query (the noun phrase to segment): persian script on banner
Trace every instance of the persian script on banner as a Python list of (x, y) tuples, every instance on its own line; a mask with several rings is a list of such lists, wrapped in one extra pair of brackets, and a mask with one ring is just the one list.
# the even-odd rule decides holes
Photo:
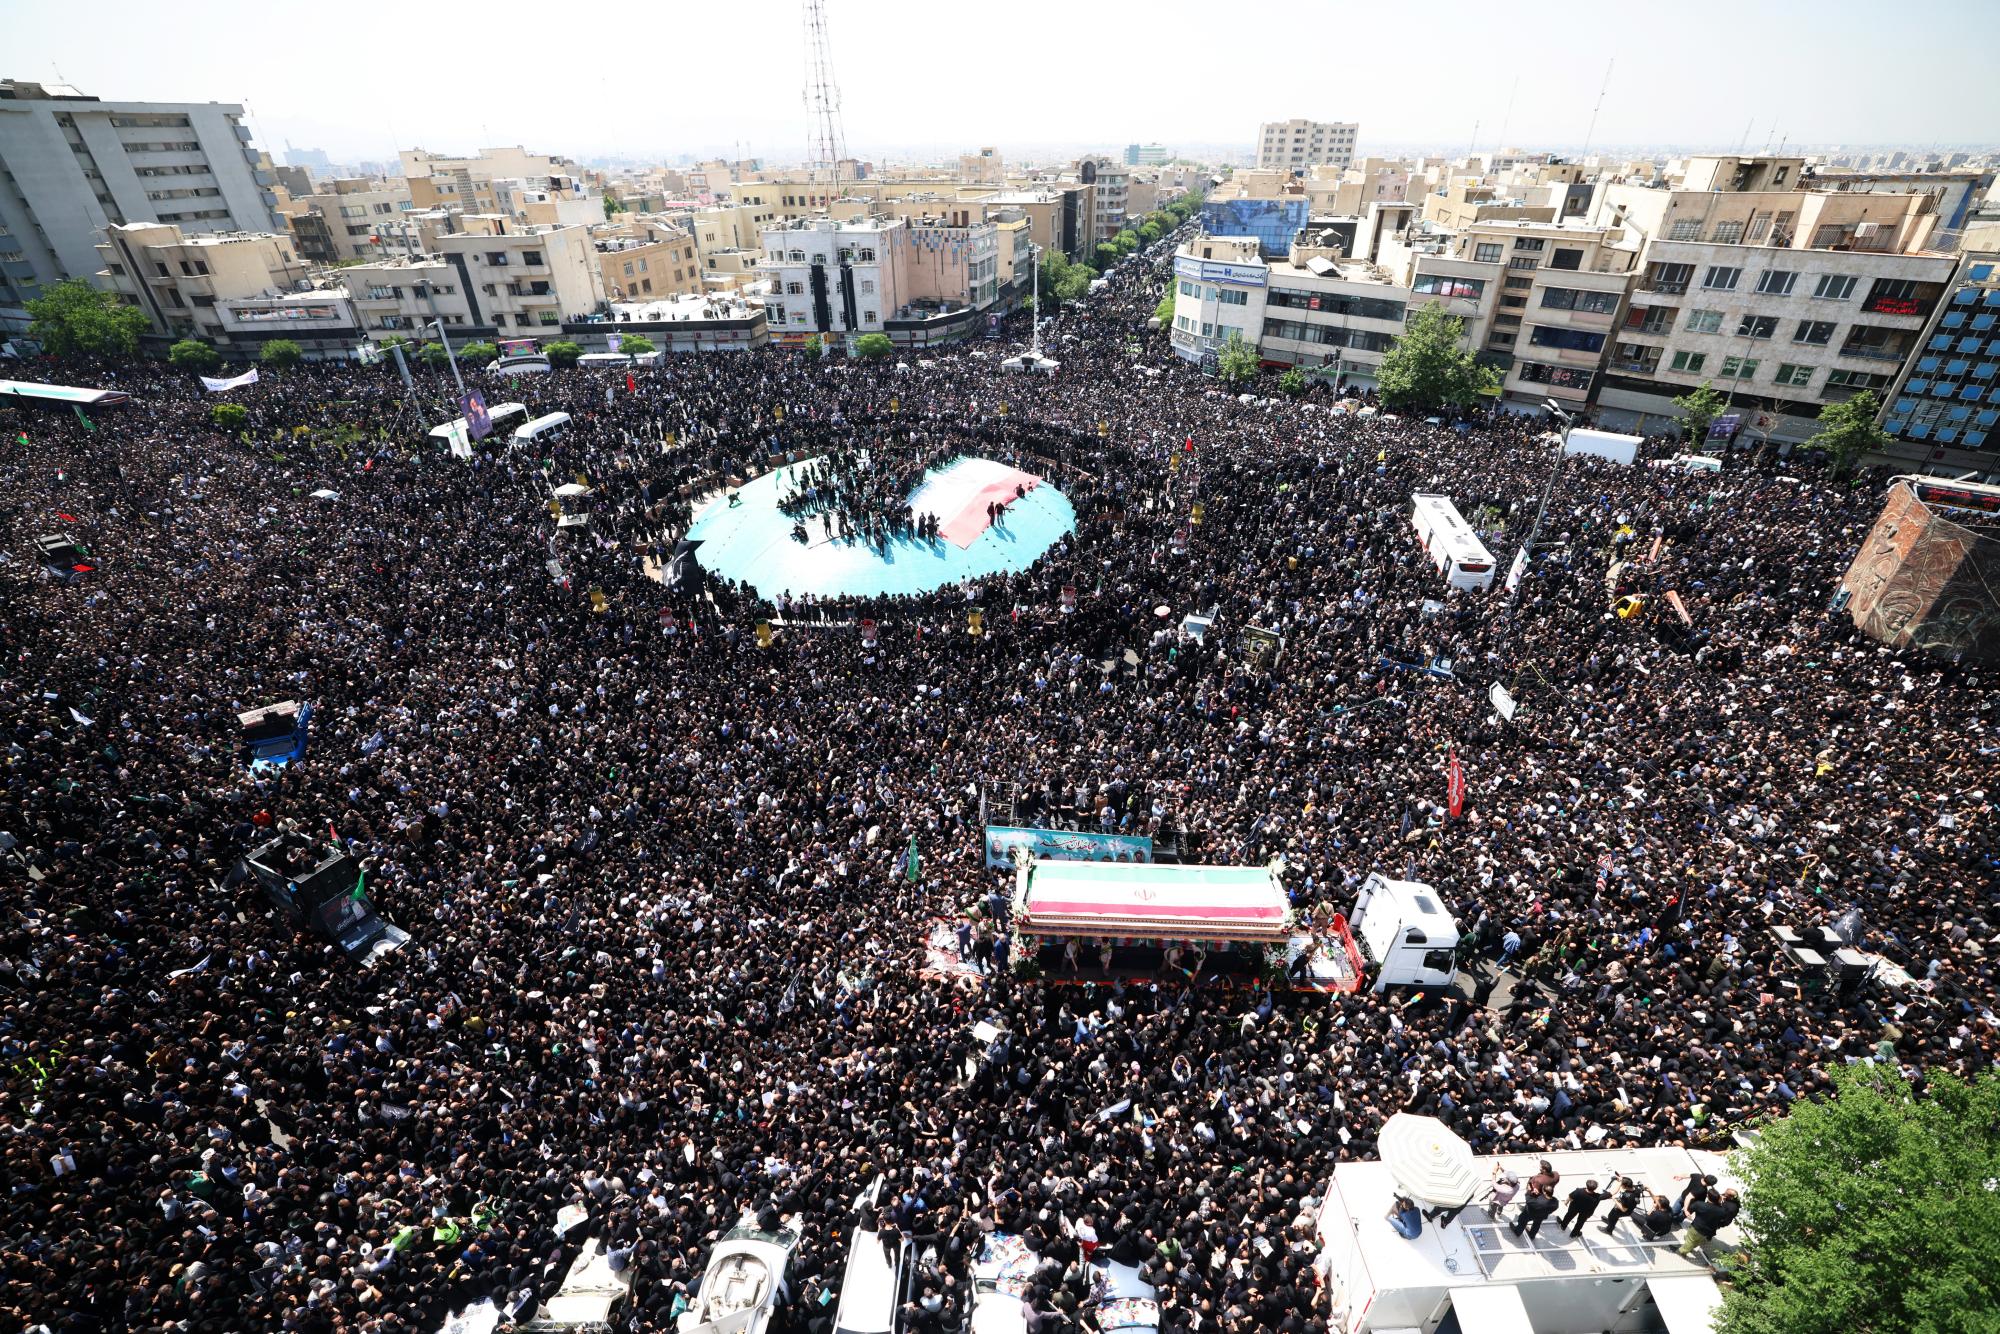
[(258, 369), (254, 367), (241, 375), (230, 378), (213, 378), (205, 376), (200, 377), (205, 389), (210, 392), (219, 392), (258, 382), (259, 376)]

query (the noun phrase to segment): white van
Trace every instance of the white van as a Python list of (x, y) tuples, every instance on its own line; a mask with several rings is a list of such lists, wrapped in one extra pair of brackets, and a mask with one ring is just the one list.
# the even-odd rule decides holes
[(522, 425), (513, 432), (512, 439), (518, 445), (532, 442), (544, 436), (557, 435), (572, 421), (569, 413), (555, 412), (537, 418)]
[(634, 363), (634, 357), (625, 353), (606, 352), (585, 354), (578, 358), (578, 366), (589, 369), (629, 369)]
[[(434, 426), (428, 433), (429, 438), (435, 442), (448, 445), (457, 450), (469, 449), (471, 442), (467, 421), (463, 417)], [(509, 422), (518, 417), (525, 419), (527, 412), (525, 404), (510, 401), (488, 406), (488, 416), (495, 434), (501, 431)]]
[(1363, 882), (1350, 918), (1358, 944), (1378, 972), (1372, 991), (1380, 993), (1390, 986), (1449, 986), (1456, 976), (1456, 948), (1461, 934), (1433, 887), (1419, 882), (1395, 880), (1372, 873)]

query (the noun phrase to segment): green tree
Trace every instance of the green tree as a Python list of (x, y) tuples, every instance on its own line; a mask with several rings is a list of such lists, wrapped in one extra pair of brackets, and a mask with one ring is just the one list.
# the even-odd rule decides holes
[(115, 293), (96, 288), (83, 279), (69, 279), (47, 289), (42, 296), (27, 301), (24, 306), (31, 319), (29, 333), (50, 354), (59, 358), (82, 356), (125, 358), (137, 353), (139, 336), (150, 328), (145, 314), (135, 306), (123, 304)]
[(248, 412), (243, 406), (233, 403), (219, 403), (212, 406), (209, 414), (213, 423), (220, 429), (231, 432), (241, 432), (247, 425), (249, 416)]
[(435, 368), (449, 366), (452, 355), (442, 343), (433, 342), (424, 344), (417, 353), (417, 359), (423, 366)]
[(860, 335), (855, 344), (856, 353), (864, 359), (877, 360), (888, 357), (894, 350), (893, 342), (887, 334), (872, 332)]
[(634, 356), (653, 353), (656, 349), (652, 341), (643, 335), (633, 334), (621, 335), (619, 350), (623, 353)]
[(1880, 401), (1874, 390), (1862, 390), (1845, 401), (1824, 405), (1819, 416), (1820, 429), (1806, 441), (1807, 448), (1824, 450), (1836, 475), (1843, 476), (1851, 472), (1864, 454), (1883, 451), (1895, 439), (1878, 426), (1876, 420), (1880, 411)]
[(1094, 255), (1097, 267), (1101, 271), (1108, 269), (1120, 259), (1120, 252), (1112, 241), (1099, 241), (1094, 248)]
[(1224, 382), (1233, 388), (1243, 383), (1256, 374), (1260, 364), (1256, 349), (1243, 339), (1241, 332), (1232, 328), (1218, 353), (1217, 370)]
[(265, 344), (260, 354), (260, 360), (263, 365), (277, 369), (284, 369), (297, 365), (303, 357), (303, 350), (297, 342), (289, 339), (276, 339)]
[(1128, 228), (1120, 231), (1112, 239), (1112, 247), (1118, 256), (1128, 255), (1138, 248), (1139, 238), (1136, 232)]
[(809, 336), (802, 346), (802, 351), (808, 362), (817, 362), (826, 355), (827, 349), (825, 341), (818, 333)]
[(1143, 245), (1150, 246), (1157, 242), (1166, 233), (1160, 215), (1155, 214), (1147, 218), (1138, 229), (1138, 235)]
[(1464, 324), (1434, 303), (1418, 307), (1406, 322), (1404, 332), (1385, 354), (1377, 373), (1377, 388), (1383, 402), (1393, 410), (1432, 410), (1465, 408), (1474, 405), (1482, 394), (1499, 386), (1499, 375), (1492, 368), (1478, 363), (1473, 354), (1460, 346)]
[(566, 340), (557, 340), (546, 345), (542, 350), (549, 359), (552, 366), (559, 368), (573, 368), (583, 354), (583, 348), (575, 342)]
[(200, 373), (212, 371), (220, 362), (220, 356), (214, 348), (208, 344), (194, 339), (183, 339), (175, 343), (169, 350), (168, 359), (171, 365), (178, 369)]
[(602, 207), (605, 220), (610, 220), (614, 215), (625, 211), (623, 202), (608, 194), (603, 197)]
[(1173, 323), (1175, 307), (1175, 290), (1170, 287), (1167, 293), (1156, 306), (1155, 315), (1161, 322), (1163, 327), (1171, 327)]
[(464, 345), (457, 350), (458, 358), (465, 364), (475, 366), (483, 366), (497, 359), (500, 354), (498, 346), (491, 341), (476, 341)]
[(1991, 1334), (2000, 1308), (2000, 1074), (1989, 1069), (1969, 1083), (1934, 1068), (1920, 1093), (1890, 1064), (1831, 1065), (1836, 1096), (1803, 1100), (1764, 1128), (1755, 1145), (1738, 1153), (1736, 1166), (1744, 1184), (1746, 1259), (1725, 1294), (1716, 1334), (1849, 1334), (1854, 1331), (1920, 1331), (1924, 1334)]
[(1302, 396), (1308, 390), (1308, 379), (1298, 367), (1292, 367), (1281, 374), (1278, 381), (1279, 390), (1288, 396), (1295, 398)]
[(1683, 439), (1700, 447), (1706, 440), (1709, 427), (1728, 405), (1725, 396), (1715, 391), (1710, 381), (1704, 381), (1700, 386), (1674, 398), (1672, 403), (1680, 412), (1679, 423), (1683, 432)]

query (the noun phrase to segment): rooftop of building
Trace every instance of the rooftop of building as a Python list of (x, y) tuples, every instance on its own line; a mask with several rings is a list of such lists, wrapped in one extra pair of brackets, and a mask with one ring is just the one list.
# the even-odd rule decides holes
[(283, 232), (233, 231), (190, 233), (180, 232), (176, 224), (169, 222), (129, 222), (107, 226), (106, 232), (135, 233), (156, 230), (172, 231), (176, 233), (175, 239), (164, 244), (180, 246), (216, 247), (247, 242), (267, 241), (291, 244), (290, 234)]
[(736, 295), (700, 295), (686, 294), (638, 302), (611, 302), (610, 309), (617, 322), (660, 323), (746, 319), (755, 312), (749, 302)]
[(1289, 259), (1269, 261), (1268, 265), (1270, 280), (1274, 286), (1285, 280), (1302, 280), (1317, 279), (1389, 286), (1399, 286), (1387, 269), (1364, 260), (1348, 258), (1334, 259), (1327, 257), (1315, 256), (1295, 265)]

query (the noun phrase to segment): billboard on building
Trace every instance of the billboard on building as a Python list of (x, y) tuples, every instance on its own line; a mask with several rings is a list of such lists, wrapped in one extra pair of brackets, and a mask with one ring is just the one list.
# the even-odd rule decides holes
[(1266, 259), (1288, 256), (1293, 238), (1308, 223), (1310, 202), (1303, 196), (1280, 198), (1207, 200), (1201, 205), (1200, 214), (1203, 230), (1211, 236), (1235, 237), (1244, 236), (1256, 238)]

